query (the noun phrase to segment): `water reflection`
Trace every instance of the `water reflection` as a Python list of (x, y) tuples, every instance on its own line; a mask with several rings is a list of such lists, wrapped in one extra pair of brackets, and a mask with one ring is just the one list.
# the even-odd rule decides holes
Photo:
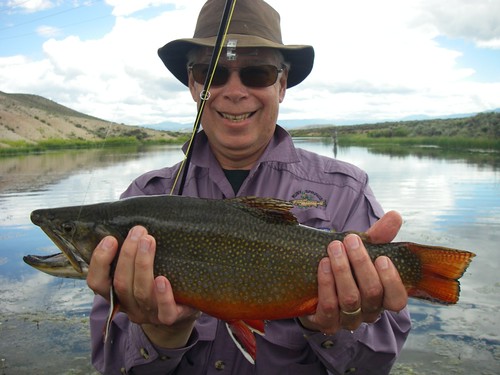
[[(500, 279), (498, 275), (500, 260), (497, 249), (500, 238), (500, 182), (498, 155), (442, 153), (433, 149), (386, 151), (355, 147), (338, 147), (337, 158), (358, 165), (369, 173), (371, 187), (386, 210), (394, 209), (402, 213), (405, 223), (397, 239), (473, 250), (478, 254), (463, 279), (460, 304), (444, 307), (416, 301), (411, 302), (414, 329), (393, 374), (473, 373), (500, 374), (500, 313)], [(62, 152), (0, 159), (0, 301), (0, 355), (6, 362), (12, 373), (37, 372), (34, 364), (30, 368), (10, 343), (17, 342), (21, 345), (43, 347), (61, 345), (57, 361), (58, 368), (79, 369), (80, 373), (89, 373), (88, 313), (93, 295), (83, 282), (53, 278), (31, 269), (21, 261), (24, 254), (50, 254), (58, 251), (50, 240), (36, 227), (30, 223), (29, 214), (34, 208), (93, 203), (117, 199), (119, 195), (135, 177), (147, 170), (162, 168), (181, 160), (182, 155), (177, 146), (164, 146), (145, 149), (121, 149)], [(333, 157), (333, 143), (322, 140), (297, 139), (298, 146)], [(52, 363), (47, 353), (31, 354), (41, 363)], [(75, 327), (80, 327), (80, 333), (74, 334)], [(69, 359), (64, 363), (59, 362), (61, 357)]]
[[(137, 149), (116, 149), (110, 152), (108, 149), (60, 151), (9, 157), (2, 157), (0, 167), (0, 189), (1, 193), (35, 191), (43, 189), (48, 185), (54, 184), (67, 177), (74, 174), (87, 171), (91, 171), (97, 167), (101, 168), (119, 161), (123, 161), (137, 154)], [(10, 178), (15, 175), (17, 178)]]

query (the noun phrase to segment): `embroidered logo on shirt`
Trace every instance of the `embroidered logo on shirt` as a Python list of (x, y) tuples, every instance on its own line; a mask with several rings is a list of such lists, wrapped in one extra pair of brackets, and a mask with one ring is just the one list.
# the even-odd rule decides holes
[(319, 194), (313, 191), (309, 190), (305, 190), (303, 191), (299, 191), (293, 194), (291, 202), (295, 207), (306, 209), (307, 208), (321, 208), (326, 209), (327, 201), (322, 198)]

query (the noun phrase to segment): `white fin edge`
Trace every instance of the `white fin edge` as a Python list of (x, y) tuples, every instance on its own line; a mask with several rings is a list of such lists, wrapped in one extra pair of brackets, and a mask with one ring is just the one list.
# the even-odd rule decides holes
[(246, 359), (253, 365), (255, 365), (255, 361), (254, 360), (251, 356), (236, 338), (233, 333), (228, 323), (226, 321), (225, 324), (231, 338), (237, 347)]

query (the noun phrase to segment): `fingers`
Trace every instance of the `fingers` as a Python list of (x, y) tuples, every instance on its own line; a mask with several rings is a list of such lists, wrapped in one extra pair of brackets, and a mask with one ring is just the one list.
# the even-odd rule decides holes
[(143, 236), (148, 235), (145, 227), (137, 226), (131, 229), (121, 248), (119, 257), (115, 269), (113, 283), (114, 289), (123, 310), (128, 312), (130, 320), (140, 320), (139, 316), (134, 315), (140, 312), (140, 307), (137, 302), (134, 295), (134, 282), (136, 258), (139, 241)]
[(166, 325), (170, 325), (175, 322), (176, 310), (174, 297), (173, 293), (172, 288), (169, 282), (166, 278), (162, 276), (158, 276), (155, 280), (155, 289), (156, 297), (158, 308), (158, 317), (159, 321)]
[(135, 259), (135, 264), (133, 278), (133, 290), (132, 290), (135, 301), (141, 308), (144, 312), (156, 312), (156, 303), (155, 296), (153, 292), (154, 288), (154, 260), (156, 248), (156, 243), (154, 238), (149, 235), (145, 235), (138, 240), (137, 253)]
[(172, 287), (168, 279), (163, 276), (159, 276), (154, 280), (155, 286), (155, 293), (158, 310), (158, 318), (159, 322), (166, 325), (181, 324), (185, 321), (189, 324), (199, 316), (200, 312), (187, 306), (177, 305), (174, 296)]
[(326, 334), (333, 334), (340, 328), (338, 304), (339, 304), (335, 286), (335, 281), (331, 265), (329, 258), (325, 258), (321, 260), (318, 269), (318, 303), (316, 313), (310, 317), (310, 321), (315, 325), (317, 329)]
[(378, 319), (383, 309), (402, 309), (406, 304), (406, 293), (396, 270), (388, 258), (379, 260), (377, 267), (372, 261), (361, 239), (356, 234), (351, 234), (345, 237), (344, 242), (334, 241), (328, 247), (328, 258), (323, 259), (320, 263), (318, 273), (318, 304), (316, 314), (309, 320), (321, 328), (320, 330), (325, 333), (330, 333), (342, 328), (352, 330), (357, 329), (363, 322), (372, 323)]
[(399, 312), (407, 305), (408, 301), (407, 291), (403, 283), (397, 270), (390, 259), (385, 256), (380, 256), (375, 261), (375, 265), (384, 290), (383, 304), (383, 308), (389, 310)]
[(403, 221), (401, 216), (398, 212), (394, 211), (388, 211), (382, 218), (376, 222), (368, 229), (366, 233), (368, 237), (372, 243), (378, 243), (378, 244), (391, 242), (395, 237), (401, 227)]
[(112, 262), (116, 255), (118, 248), (118, 241), (113, 237), (107, 236), (99, 243), (93, 253), (90, 263), (87, 278), (87, 284), (95, 293), (100, 295), (109, 300), (109, 291), (111, 284), (110, 270)]
[(338, 303), (340, 314), (340, 324), (344, 329), (355, 330), (363, 321), (363, 317), (361, 313), (361, 294), (351, 269), (350, 261), (344, 246), (340, 241), (333, 241), (328, 248), (328, 252), (331, 266), (335, 280), (335, 285), (338, 298)]
[[(377, 271), (361, 239), (357, 235), (351, 234), (344, 239), (344, 244), (349, 262), (353, 270), (356, 284), (359, 289), (359, 293), (361, 300), (357, 306), (361, 308), (362, 314), (362, 320), (365, 322), (373, 322), (377, 320), (380, 315), (382, 309), (384, 290)], [(355, 306), (351, 306), (351, 310), (342, 310), (347, 311), (354, 311)]]
[(143, 226), (137, 226), (131, 229), (121, 247), (112, 279), (110, 275), (111, 267), (118, 250), (118, 241), (112, 237), (106, 237), (97, 247), (94, 252), (89, 269), (87, 282), (89, 287), (106, 298), (109, 298), (109, 289), (112, 283), (122, 312), (126, 313), (131, 321), (138, 324), (155, 325), (172, 325), (172, 329), (180, 331), (191, 330), (193, 322), (198, 318), (199, 312), (191, 308), (176, 304), (172, 288), (168, 280), (162, 276), (158, 276), (155, 280), (154, 271), (154, 262), (156, 250), (156, 241)]

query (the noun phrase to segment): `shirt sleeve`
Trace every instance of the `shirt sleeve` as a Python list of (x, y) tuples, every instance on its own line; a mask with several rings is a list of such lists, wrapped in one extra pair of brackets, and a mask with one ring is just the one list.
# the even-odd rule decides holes
[(312, 349), (332, 374), (339, 374), (354, 373), (376, 375), (389, 374), (391, 369), (401, 350), (411, 328), (410, 318), (406, 308), (398, 313), (384, 312), (376, 323), (368, 324), (364, 323), (355, 331), (342, 330), (334, 335), (328, 336), (304, 329), (304, 334)]
[(135, 375), (148, 374), (152, 375), (159, 374), (165, 375), (171, 373), (176, 369), (185, 353), (197, 344), (198, 338), (198, 332), (195, 328), (186, 346), (179, 349), (170, 349), (158, 348), (152, 344), (138, 324), (132, 323), (124, 313), (118, 313), (112, 321), (106, 342), (104, 342), (104, 331), (109, 310), (109, 303), (100, 296), (96, 296), (93, 304), (90, 321), (90, 325), (92, 349), (92, 363), (97, 370), (104, 374), (128, 374), (132, 368)]

